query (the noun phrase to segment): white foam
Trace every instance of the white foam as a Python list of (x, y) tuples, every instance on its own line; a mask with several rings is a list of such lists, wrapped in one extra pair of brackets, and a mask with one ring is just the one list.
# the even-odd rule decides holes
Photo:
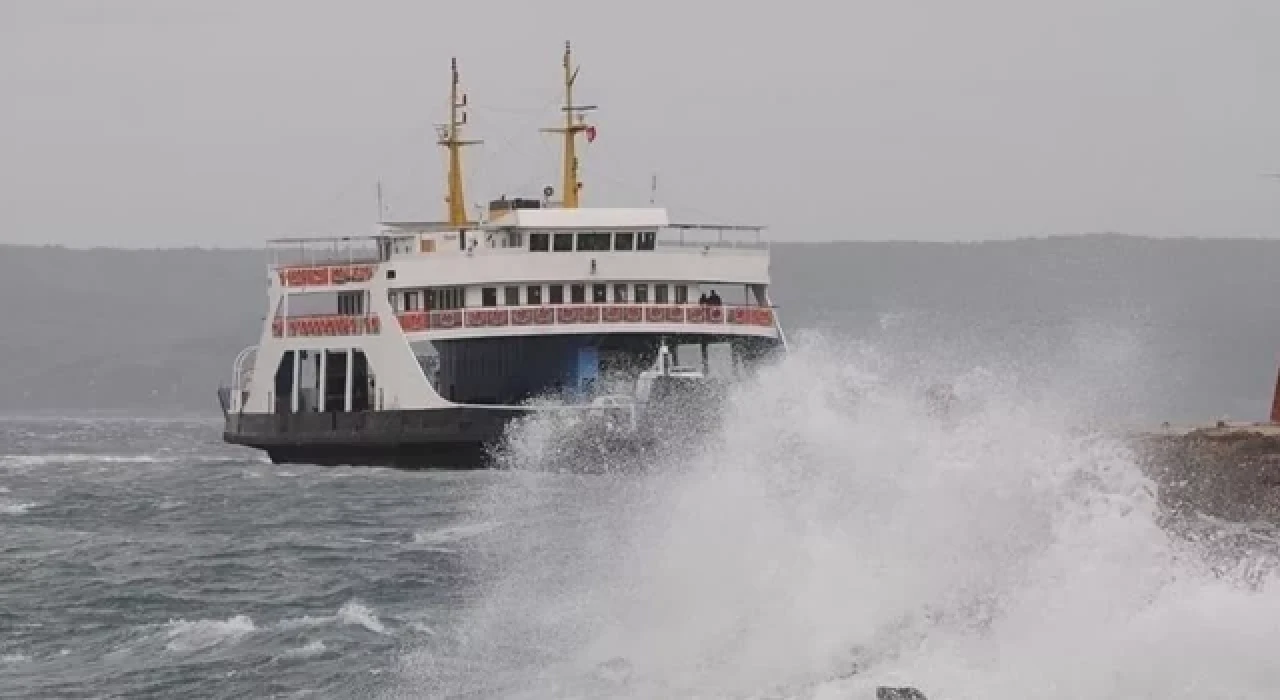
[[(1088, 355), (1088, 342), (1041, 361), (1040, 372), (973, 371), (953, 377), (961, 402), (949, 417), (936, 417), (922, 398), (928, 372), (895, 369), (894, 358), (849, 343), (796, 342), (788, 359), (737, 390), (720, 431), (689, 447), (683, 459), (627, 487), (605, 479), (575, 481), (575, 489), (530, 489), (519, 499), (511, 481), (499, 482), (483, 504), (496, 521), (533, 509), (559, 516), (517, 528), (484, 596), (461, 623), (462, 655), (528, 671), (511, 649), (534, 648), (559, 664), (528, 676), (528, 685), (568, 686), (609, 658), (626, 660), (627, 688), (597, 691), (612, 697), (725, 696), (832, 697), (867, 682), (918, 686), (932, 698), (1019, 700), (1026, 698), (1272, 698), (1280, 684), (1280, 589), (1273, 574), (1246, 583), (1211, 571), (1202, 550), (1161, 530), (1154, 486), (1140, 472), (1128, 447), (1095, 430), (1128, 356), (1120, 343), (1109, 345), (1102, 360)], [(465, 689), (475, 678), (442, 679), (429, 651), (405, 657), (405, 692)], [(524, 425), (533, 462), (564, 426)], [(567, 517), (595, 506), (614, 513), (584, 527)], [(852, 680), (843, 679), (855, 663), (864, 670)]]
[(475, 523), (461, 524), (447, 526), (433, 530), (416, 532), (413, 536), (413, 544), (431, 547), (439, 547), (494, 531), (502, 526), (502, 522), (492, 521)]
[(186, 652), (197, 651), (228, 642), (234, 642), (255, 631), (256, 628), (252, 619), (244, 615), (237, 615), (225, 620), (197, 620), (193, 621), (179, 620), (170, 621), (165, 632), (167, 639), (166, 649), (171, 652)]
[(0, 465), (20, 467), (35, 467), (62, 464), (78, 464), (91, 463), (114, 464), (151, 464), (174, 460), (178, 457), (164, 457), (153, 455), (103, 455), (79, 453), (66, 453), (64, 454), (12, 455), (0, 455)]
[(313, 640), (302, 647), (290, 649), (283, 653), (281, 657), (288, 658), (307, 658), (321, 654), (327, 649), (322, 640)]
[(30, 657), (24, 654), (7, 654), (3, 655), (0, 655), (0, 663), (11, 664), (30, 662)]
[(388, 631), (378, 618), (372, 609), (358, 601), (352, 600), (343, 605), (338, 613), (337, 618), (345, 624), (361, 626), (370, 631), (380, 634), (387, 635)]
[(40, 506), (40, 503), (30, 502), (19, 503), (9, 502), (0, 502), (0, 514), (7, 515), (21, 515), (26, 513), (31, 509)]

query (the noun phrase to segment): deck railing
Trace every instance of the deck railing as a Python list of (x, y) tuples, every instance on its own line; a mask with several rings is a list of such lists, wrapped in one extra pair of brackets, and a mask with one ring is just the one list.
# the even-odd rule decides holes
[[(570, 304), (515, 307), (418, 311), (401, 312), (396, 315), (400, 327), (406, 332), (476, 328), (559, 326), (594, 324), (666, 324), (771, 327), (775, 324), (774, 311), (771, 307), (747, 305)], [(289, 337), (340, 336), (375, 334), (381, 332), (377, 316), (361, 315), (317, 315), (273, 319), (272, 329), (274, 337), (282, 337), (287, 329)]]

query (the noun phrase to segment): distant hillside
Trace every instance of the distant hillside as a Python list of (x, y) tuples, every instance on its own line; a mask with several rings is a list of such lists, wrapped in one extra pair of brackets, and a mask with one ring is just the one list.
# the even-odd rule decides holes
[[(1132, 329), (1153, 345), (1142, 378), (1153, 384), (1144, 394), (1143, 411), (1153, 417), (1259, 416), (1269, 402), (1280, 338), (1280, 241), (1153, 240), (1115, 236), (1087, 236), (971, 244), (897, 243), (782, 244), (774, 247), (775, 297), (788, 330), (824, 327), (901, 348), (954, 353), (959, 367), (975, 349), (1016, 352), (1030, 358), (1064, 343), (1083, 321)], [(214, 388), (227, 380), (235, 353), (255, 340), (265, 308), (265, 256), (259, 251), (186, 249), (154, 251), (0, 246), (0, 412), (119, 410), (152, 414), (170, 411), (216, 411)]]

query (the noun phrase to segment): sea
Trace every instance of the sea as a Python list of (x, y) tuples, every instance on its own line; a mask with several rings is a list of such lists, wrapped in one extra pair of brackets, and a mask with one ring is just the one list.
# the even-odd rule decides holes
[[(568, 463), (556, 447), (580, 439), (572, 425), (529, 422), (511, 429), (494, 470), (422, 472), (271, 464), (259, 453), (221, 443), (219, 416), (11, 416), (0, 421), (0, 698), (874, 698), (877, 686), (914, 687), (931, 700), (1268, 699), (1280, 698), (1280, 531), (1270, 522), (1228, 522), (1202, 514), (1172, 522), (1127, 443), (1102, 416), (1130, 371), (1122, 344), (1091, 336), (1075, 362), (1048, 350), (1016, 367), (958, 360), (946, 351), (931, 365), (856, 338), (818, 332), (791, 334), (789, 353), (739, 381), (713, 428), (638, 471)], [(926, 397), (943, 376), (957, 399), (945, 413)]]

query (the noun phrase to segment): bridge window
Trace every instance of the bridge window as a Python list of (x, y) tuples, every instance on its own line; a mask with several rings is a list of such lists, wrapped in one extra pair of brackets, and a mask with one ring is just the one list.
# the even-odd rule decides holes
[(645, 231), (638, 234), (636, 250), (650, 251), (655, 249), (656, 236), (656, 232), (650, 231)]
[(550, 248), (550, 234), (546, 233), (530, 233), (530, 250), (534, 252), (547, 252)]
[(614, 303), (626, 303), (628, 300), (628, 284), (614, 284)]
[(549, 302), (552, 304), (564, 304), (564, 286), (557, 284), (549, 286)]
[(611, 235), (608, 233), (579, 233), (577, 236), (577, 251), (608, 251), (610, 248), (610, 242)]
[(526, 288), (526, 302), (530, 305), (540, 305), (542, 302), (542, 289), (541, 285), (531, 285)]
[(604, 284), (592, 284), (592, 295), (593, 303), (605, 303), (607, 300), (607, 286)]
[(675, 304), (688, 304), (688, 285), (675, 285)]
[(634, 238), (635, 234), (631, 232), (617, 232), (614, 237), (614, 249), (618, 251), (631, 251), (634, 247)]
[(553, 250), (557, 252), (565, 252), (573, 250), (573, 233), (555, 233), (553, 239)]
[(669, 288), (667, 284), (656, 284), (654, 287), (654, 301), (658, 304), (666, 304), (669, 300)]
[(482, 290), (482, 306), (487, 307), (493, 307), (497, 306), (497, 289), (494, 287), (484, 287)]
[(649, 289), (647, 284), (635, 284), (634, 299), (635, 303), (640, 304), (648, 303), (648, 293)]
[(574, 284), (570, 286), (571, 303), (578, 304), (585, 303), (585, 285), (581, 284)]
[(518, 306), (520, 303), (520, 290), (518, 286), (506, 286), (504, 289), (504, 305), (509, 306)]

